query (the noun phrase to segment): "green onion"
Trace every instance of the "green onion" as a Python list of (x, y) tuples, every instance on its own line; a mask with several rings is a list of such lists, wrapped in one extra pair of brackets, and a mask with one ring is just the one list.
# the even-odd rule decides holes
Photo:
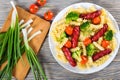
[[(5, 36), (6, 32), (2, 32), (0, 33), (0, 50), (1, 50), (1, 47), (4, 39), (4, 36)], [(7, 55), (6, 54), (3, 54), (2, 59), (0, 60), (0, 67), (4, 62), (7, 61)], [(21, 26), (24, 23), (24, 20), (22, 20), (19, 22), (19, 26)], [(5, 50), (5, 51), (7, 51)], [(22, 41), (22, 40), (21, 40)], [(6, 52), (5, 52), (6, 53)]]
[[(33, 73), (34, 73), (34, 79), (37, 80), (41, 80), (42, 79), (47, 80), (47, 79), (41, 65), (40, 66), (39, 61), (36, 55), (35, 54), (35, 53), (29, 45), (28, 42), (27, 37), (27, 33), (26, 29), (22, 29), (24, 39), (25, 49), (26, 55), (31, 68)], [(42, 76), (40, 76), (41, 73)]]
[[(26, 31), (26, 35), (29, 34), (33, 29), (33, 28), (29, 26), (31, 25), (29, 24), (33, 22), (33, 20), (31, 19), (29, 20), (24, 24), (23, 25), (24, 21), (25, 20), (21, 20), (19, 24), (19, 21), (17, 11), (13, 2), (11, 0), (11, 3), (13, 7), (13, 11), (12, 16), (11, 25), (7, 32), (3, 33), (0, 33), (0, 41), (1, 39), (0, 46), (0, 66), (5, 62), (7, 61), (7, 63), (4, 68), (0, 71), (0, 79), (2, 80), (6, 79), (4, 80), (11, 80), (12, 78), (12, 71), (14, 67), (19, 59), (22, 59), (21, 55), (25, 52), (26, 52), (27, 58), (31, 68), (34, 74), (34, 76), (35, 80), (40, 80), (42, 79), (47, 80), (47, 79), (43, 70), (42, 69), (41, 64), (40, 66), (39, 61), (36, 55), (35, 56), (35, 52), (32, 49), (28, 44), (28, 40), (29, 41), (35, 37), (37, 35), (41, 33), (41, 31), (39, 31), (35, 33), (32, 36), (31, 35), (27, 41), (27, 36), (26, 39), (23, 33), (23, 36), (24, 38), (21, 37), (20, 34), (21, 29), (23, 29), (24, 27), (25, 31), (28, 27), (30, 27), (27, 34), (27, 32)], [(26, 44), (23, 44), (22, 40), (23, 38), (25, 43)]]
[(24, 20), (21, 20), (19, 24), (21, 26), (24, 22)]
[(27, 34), (29, 34), (33, 29), (34, 28), (30, 27)]
[[(39, 31), (35, 32), (32, 36), (29, 37), (28, 41), (29, 41), (35, 37), (37, 35), (41, 33), (41, 31)], [(28, 34), (28, 33), (27, 32), (27, 34)]]
[(11, 2), (13, 9), (12, 18), (11, 22), (11, 26), (10, 27), (6, 33), (5, 37), (3, 41), (2, 47), (0, 53), (0, 58), (2, 58), (3, 54), (5, 54), (6, 51), (7, 55), (6, 53), (7, 57), (7, 63), (3, 70), (0, 72), (0, 76), (2, 76), (1, 80), (2, 79), (4, 79), (3, 76), (4, 78), (7, 74), (8, 77), (7, 80), (11, 80), (12, 78), (12, 71), (18, 60), (17, 57), (21, 57), (20, 46), (20, 29), (19, 24), (17, 11), (13, 2), (11, 0)]
[(29, 20), (24, 24), (20, 27), (23, 28), (30, 26), (30, 22), (31, 23), (34, 21), (31, 19)]

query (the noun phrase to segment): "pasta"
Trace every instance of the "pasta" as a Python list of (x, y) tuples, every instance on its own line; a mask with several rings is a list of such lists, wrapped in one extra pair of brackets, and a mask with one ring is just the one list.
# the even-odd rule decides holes
[[(100, 55), (104, 55), (102, 57), (98, 55), (100, 57), (96, 60), (93, 59), (94, 56), (92, 55), (97, 55), (97, 53), (105, 50), (108, 48), (113, 51), (116, 47), (116, 40), (113, 34), (113, 36), (106, 35), (108, 34), (112, 34), (116, 32), (116, 29), (115, 29), (111, 19), (109, 18), (105, 9), (101, 9), (101, 14), (99, 15), (100, 19), (100, 22), (96, 24), (96, 23), (93, 22), (94, 17), (93, 19), (90, 18), (89, 20), (90, 15), (86, 17), (82, 16), (81, 15), (81, 14), (85, 14), (86, 15), (87, 13), (91, 13), (97, 11), (93, 4), (92, 6), (86, 9), (87, 8), (80, 7), (76, 8), (70, 7), (68, 10), (61, 19), (54, 23), (53, 26), (54, 26), (51, 33), (51, 36), (56, 43), (56, 50), (57, 54), (56, 55), (57, 59), (66, 64), (68, 62), (71, 64), (69, 59), (75, 60), (74, 61), (79, 69), (88, 69), (92, 67), (96, 66), (96, 67), (101, 65), (107, 61), (109, 59), (111, 51), (110, 53), (106, 55), (102, 54)], [(99, 31), (103, 28), (105, 24), (108, 26), (107, 30)], [(100, 38), (96, 39), (98, 40), (94, 40), (93, 38), (96, 34), (97, 33), (99, 33), (99, 35), (96, 36)], [(108, 41), (109, 43), (110, 44), (106, 44), (108, 45), (103, 44), (103, 41)], [(64, 48), (67, 49), (66, 53), (63, 53), (66, 51), (61, 50)], [(112, 33), (108, 32), (111, 31), (110, 30), (114, 32)], [(103, 33), (104, 33), (101, 37), (100, 35)], [(103, 32), (101, 33), (98, 32)], [(96, 14), (98, 14), (97, 12)], [(69, 56), (66, 56), (67, 55)]]
[(104, 48), (96, 42), (93, 42), (93, 43), (95, 46), (96, 47), (100, 50), (104, 50)]
[(72, 21), (71, 20), (70, 25), (74, 25), (79, 26), (82, 24), (79, 22)]
[(103, 37), (100, 37), (98, 41), (98, 43), (100, 46), (103, 40)]
[(81, 43), (83, 50), (83, 55), (87, 55), (86, 52), (86, 48), (84, 44), (83, 43), (82, 41)]
[(115, 38), (115, 37), (112, 38), (114, 39), (110, 42), (114, 44), (111, 44), (111, 47), (113, 51), (116, 47), (116, 43), (117, 45), (116, 41), (117, 42)]
[(103, 24), (96, 25), (92, 24), (90, 24), (90, 30), (95, 31), (96, 31), (103, 27)]

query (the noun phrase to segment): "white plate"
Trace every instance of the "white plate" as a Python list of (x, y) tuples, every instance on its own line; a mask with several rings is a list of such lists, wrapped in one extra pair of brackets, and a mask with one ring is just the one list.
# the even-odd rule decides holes
[(52, 23), (49, 34), (49, 46), (52, 53), (52, 54), (57, 62), (66, 69), (72, 72), (77, 73), (84, 74), (88, 74), (96, 72), (101, 70), (107, 66), (112, 62), (116, 55), (118, 51), (120, 42), (120, 35), (118, 25), (116, 21), (112, 15), (106, 10), (108, 15), (112, 20), (115, 27), (118, 31), (117, 32), (115, 35), (115, 37), (117, 40), (117, 44), (116, 48), (113, 52), (108, 60), (103, 64), (98, 67), (93, 67), (89, 69), (83, 70), (78, 69), (78, 67), (73, 67), (68, 63), (66, 64), (59, 61), (56, 57), (55, 45), (56, 45), (50, 35), (50, 31), (51, 32), (53, 27), (53, 23), (61, 19), (66, 12), (70, 7), (76, 8), (80, 6), (85, 7), (83, 8), (88, 8), (93, 5), (98, 9), (104, 8), (102, 7), (92, 3), (76, 3), (78, 4), (74, 4), (67, 7), (61, 11), (59, 13), (55, 18)]

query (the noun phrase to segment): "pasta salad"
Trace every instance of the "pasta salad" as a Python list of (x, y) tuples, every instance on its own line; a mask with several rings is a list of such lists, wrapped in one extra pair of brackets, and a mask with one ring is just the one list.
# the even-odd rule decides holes
[(61, 20), (60, 20), (53, 24), (54, 28), (53, 28), (51, 33), (52, 38), (57, 45), (56, 44), (56, 48), (57, 56), (56, 54), (57, 59), (58, 59), (64, 63), (68, 63), (73, 67), (78, 66), (78, 68), (83, 69), (92, 68), (90, 67), (98, 66), (102, 65), (110, 56), (110, 55), (115, 48), (116, 46), (116, 40), (114, 36), (114, 34), (116, 31), (116, 29), (115, 29), (111, 19), (109, 18), (105, 9), (97, 9), (93, 6), (92, 6), (87, 9), (82, 7), (74, 8), (70, 8), (66, 13)]

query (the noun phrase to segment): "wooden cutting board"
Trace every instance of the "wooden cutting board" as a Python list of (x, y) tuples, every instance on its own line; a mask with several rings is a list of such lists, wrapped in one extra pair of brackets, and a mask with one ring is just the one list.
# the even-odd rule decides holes
[[(49, 29), (50, 25), (51, 24), (47, 21), (46, 21), (35, 15), (31, 14), (25, 10), (17, 6), (18, 16), (19, 14), (19, 20), (24, 19), (25, 21), (25, 22), (29, 20), (30, 19), (34, 20), (32, 21), (34, 22), (30, 25), (33, 27), (33, 31), (29, 34), (31, 35), (35, 32), (39, 30), (42, 30), (42, 33), (38, 35), (33, 39), (29, 42), (31, 43), (29, 43), (32, 48), (35, 52), (36, 53), (38, 53), (41, 46), (44, 41), (45, 38)], [(24, 80), (30, 68), (28, 61), (27, 61), (25, 53), (22, 55), (22, 57), (24, 61), (24, 65), (21, 59), (19, 60), (13, 71), (13, 75), (16, 79), (17, 77), (17, 80)], [(12, 9), (9, 13), (7, 18), (3, 26), (2, 25), (2, 29), (0, 31), (4, 32), (8, 30), (9, 27), (11, 22), (11, 19)]]

